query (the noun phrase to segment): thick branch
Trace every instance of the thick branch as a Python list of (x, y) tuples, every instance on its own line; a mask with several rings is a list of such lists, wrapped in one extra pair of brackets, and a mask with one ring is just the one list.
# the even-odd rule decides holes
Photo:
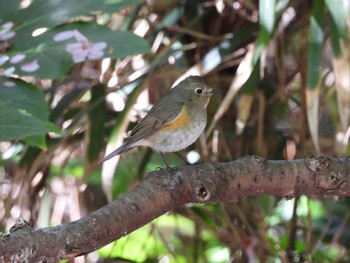
[(299, 195), (327, 195), (350, 196), (350, 158), (341, 158), (337, 159), (310, 155), (303, 159), (291, 161), (268, 161), (256, 156), (241, 158), (235, 161), (226, 163), (204, 164), (179, 167), (171, 170), (163, 170), (150, 173), (142, 183), (130, 192), (124, 195), (108, 205), (81, 219), (73, 222), (57, 226), (40, 229), (34, 229), (26, 225), (16, 226), (14, 231), (8, 235), (0, 238), (0, 262), (55, 262), (60, 259), (70, 258), (91, 252), (111, 242), (124, 236), (168, 211), (187, 203), (228, 202), (249, 196), (264, 195), (283, 196), (289, 198)]

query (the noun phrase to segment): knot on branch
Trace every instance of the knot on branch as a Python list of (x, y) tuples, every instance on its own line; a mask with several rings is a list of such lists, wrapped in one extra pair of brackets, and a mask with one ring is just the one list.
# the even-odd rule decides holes
[(214, 166), (211, 164), (207, 164), (208, 167), (204, 168), (196, 168), (192, 178), (191, 176), (192, 196), (192, 201), (190, 202), (194, 202), (205, 203), (212, 202), (219, 199), (221, 194), (224, 189), (219, 186), (221, 182), (214, 179), (220, 177), (222, 173), (219, 168)]
[(345, 182), (341, 175), (338, 171), (336, 166), (331, 168), (331, 158), (318, 155), (311, 154), (306, 156), (305, 161), (305, 166), (313, 172), (314, 182), (315, 186), (325, 191), (332, 191), (336, 190)]
[(252, 156), (246, 157), (250, 159), (249, 160), (256, 162), (258, 164), (263, 164), (266, 160), (263, 158), (259, 156), (254, 155)]
[(343, 181), (341, 177), (337, 173), (331, 172), (326, 174), (325, 175), (318, 178), (316, 178), (316, 186), (323, 189), (323, 190), (332, 191), (337, 189), (342, 185)]
[(246, 167), (245, 167), (251, 171), (261, 171), (267, 163), (267, 160), (259, 156), (245, 156), (247, 157), (242, 157), (236, 160), (243, 162)]
[(253, 164), (258, 166), (265, 163), (266, 160), (265, 159), (261, 157), (256, 155), (251, 155), (253, 156), (245, 156), (241, 157), (238, 159), (236, 159), (241, 161), (248, 162), (249, 162)]
[(309, 169), (316, 175), (321, 173), (327, 169), (328, 169), (330, 163), (330, 159), (327, 157), (322, 156), (318, 155), (310, 154), (305, 157), (305, 164), (308, 169)]
[(27, 221), (22, 218), (18, 218), (15, 223), (10, 229), (10, 233), (12, 233), (18, 231), (28, 231), (33, 229), (33, 228)]
[(210, 191), (208, 191), (208, 189), (204, 186), (197, 186), (195, 189), (196, 199), (200, 202), (208, 202), (211, 198), (212, 195)]

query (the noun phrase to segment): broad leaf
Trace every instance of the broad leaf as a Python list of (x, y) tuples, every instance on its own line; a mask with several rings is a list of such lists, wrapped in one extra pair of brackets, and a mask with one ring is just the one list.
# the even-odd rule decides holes
[[(14, 73), (21, 76), (25, 75), (29, 75), (41, 78), (55, 79), (64, 76), (75, 63), (108, 57), (117, 58), (148, 52), (149, 48), (146, 41), (129, 32), (115, 32), (106, 27), (91, 23), (73, 23), (56, 28), (45, 33), (37, 37), (28, 39), (27, 41), (14, 42), (14, 46), (7, 55), (9, 58), (2, 66), (5, 70), (14, 67)], [(14, 56), (24, 56), (23, 60), (12, 62)], [(77, 45), (74, 51), (68, 52), (69, 45)], [(77, 61), (74, 57), (80, 54), (81, 60)], [(68, 36), (75, 31), (75, 35)], [(98, 47), (93, 50), (94, 45)], [(81, 38), (77, 39), (76, 34)], [(81, 53), (86, 51), (86, 55)]]
[(256, 46), (254, 54), (253, 63), (255, 64), (260, 57), (262, 52), (267, 46), (272, 36), (275, 23), (276, 15), (276, 1), (274, 0), (268, 1), (270, 0), (260, 0), (259, 3), (259, 35)]
[(88, 161), (92, 162), (97, 160), (100, 153), (104, 146), (104, 128), (106, 109), (105, 92), (105, 88), (103, 84), (98, 84), (93, 86), (91, 90), (91, 98), (88, 116), (89, 131), (86, 136), (87, 136), (87, 144), (86, 155)]
[[(20, 80), (1, 78), (0, 79), (0, 141), (8, 141), (20, 139), (35, 135), (45, 136), (46, 133), (51, 132), (60, 132), (53, 124), (48, 121), (49, 112), (47, 103), (46, 102), (43, 93), (35, 87), (35, 86)], [(32, 141), (41, 144), (41, 140), (32, 138)]]
[(307, 118), (310, 132), (315, 148), (316, 152), (320, 153), (319, 137), (318, 132), (319, 120), (318, 116), (319, 108), (320, 80), (321, 76), (320, 69), (321, 71), (321, 62), (323, 42), (324, 36), (323, 29), (324, 4), (323, 0), (313, 2), (312, 13), (310, 18), (310, 22), (308, 38), (307, 68), (307, 88), (306, 92), (307, 114)]
[(323, 8), (324, 7), (323, 0), (313, 2), (312, 13), (310, 18), (310, 22), (308, 38), (307, 69), (307, 88), (312, 89), (317, 88), (320, 80), (320, 72), (322, 52), (323, 42), (324, 38), (323, 27), (323, 17), (324, 13)]
[[(40, 28), (47, 28), (49, 29), (66, 22), (71, 21), (77, 17), (91, 15), (94, 13), (102, 12), (107, 13), (114, 13), (129, 6), (144, 2), (141, 0), (104, 0), (100, 1), (92, 0), (35, 0), (26, 8), (19, 8), (19, 1), (7, 0), (1, 0), (1, 12), (0, 14), (13, 22), (17, 25), (18, 34), (30, 38), (34, 30)], [(20, 39), (19, 41), (24, 41)]]

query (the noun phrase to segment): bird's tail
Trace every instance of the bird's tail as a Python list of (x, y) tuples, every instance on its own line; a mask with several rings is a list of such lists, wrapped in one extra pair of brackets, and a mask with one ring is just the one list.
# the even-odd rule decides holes
[(106, 156), (102, 159), (97, 162), (100, 163), (101, 163), (110, 159), (117, 155), (118, 155), (127, 151), (128, 151), (133, 148), (129, 145), (124, 144), (122, 145), (112, 152)]

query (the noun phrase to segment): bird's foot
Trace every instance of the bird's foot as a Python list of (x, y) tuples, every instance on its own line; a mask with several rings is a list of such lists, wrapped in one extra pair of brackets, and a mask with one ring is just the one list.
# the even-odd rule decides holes
[(156, 171), (163, 171), (170, 172), (172, 174), (177, 173), (175, 172), (179, 169), (173, 167), (167, 166), (165, 167), (158, 167), (157, 166)]

